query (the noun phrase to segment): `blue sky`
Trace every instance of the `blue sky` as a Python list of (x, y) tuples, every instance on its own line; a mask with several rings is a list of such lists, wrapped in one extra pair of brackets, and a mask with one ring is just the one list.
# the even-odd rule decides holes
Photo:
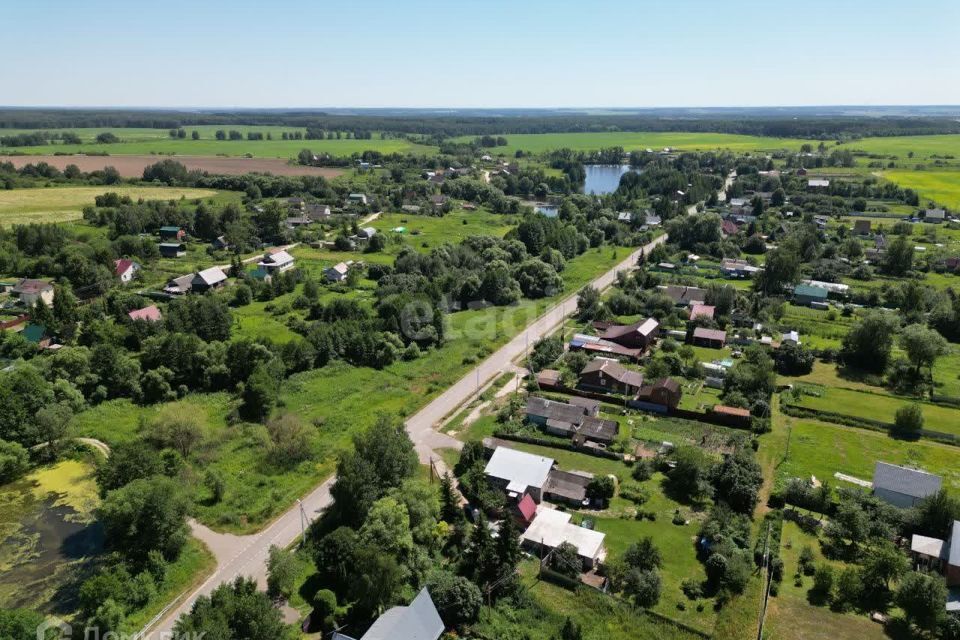
[(232, 0), (167, 0), (151, 3), (123, 0), (3, 0), (4, 52), (0, 70), (0, 105), (54, 105), (59, 106), (424, 107), (745, 106), (850, 104), (960, 104), (960, 3), (955, 0), (807, 0), (800, 2), (737, 0), (509, 0), (457, 1), (383, 0)]

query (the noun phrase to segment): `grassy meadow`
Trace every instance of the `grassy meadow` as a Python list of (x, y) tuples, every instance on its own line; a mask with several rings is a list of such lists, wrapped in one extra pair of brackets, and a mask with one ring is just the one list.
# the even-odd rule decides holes
[(83, 206), (93, 205), (96, 196), (109, 192), (113, 192), (130, 197), (135, 201), (140, 199), (165, 200), (196, 199), (216, 196), (218, 192), (213, 190), (189, 188), (148, 186), (110, 185), (108, 186), (73, 186), (42, 188), (16, 189), (4, 191), (0, 190), (0, 226), (17, 224), (66, 222), (80, 219)]
[[(779, 484), (792, 477), (809, 478), (814, 475), (819, 481), (829, 481), (836, 486), (846, 484), (834, 479), (834, 473), (839, 472), (867, 480), (872, 478), (875, 462), (879, 460), (895, 464), (915, 466), (943, 476), (945, 488), (954, 493), (960, 493), (960, 471), (956, 464), (958, 451), (955, 446), (924, 440), (915, 441), (898, 439), (877, 431), (832, 424), (826, 422), (781, 416), (785, 427), (782, 442), (765, 444), (768, 454), (778, 461), (776, 479)], [(764, 441), (772, 440), (765, 436)]]
[[(328, 153), (335, 156), (347, 156), (369, 150), (385, 153), (427, 152), (435, 149), (400, 139), (381, 139), (378, 133), (369, 140), (342, 139), (324, 140), (281, 140), (282, 132), (306, 131), (302, 128), (276, 126), (205, 125), (184, 127), (188, 136), (182, 139), (170, 137), (167, 129), (131, 128), (97, 128), (59, 129), (55, 131), (71, 131), (81, 137), (80, 145), (56, 143), (39, 146), (0, 148), (0, 154), (14, 153), (36, 155), (59, 153), (104, 153), (112, 155), (140, 155), (147, 154), (209, 156), (242, 156), (248, 154), (254, 157), (273, 158), (292, 158), (305, 148), (317, 153)], [(273, 140), (219, 140), (215, 138), (216, 130), (236, 130), (246, 136), (247, 132), (261, 132), (272, 136)], [(96, 143), (96, 135), (108, 131), (120, 138), (119, 142), (107, 144)], [(29, 132), (34, 130), (3, 130), (3, 136)], [(192, 131), (198, 131), (201, 137), (198, 141), (191, 138)]]
[(954, 209), (960, 208), (960, 170), (923, 170), (897, 169), (882, 172), (883, 177), (903, 187), (913, 189), (920, 194), (922, 201), (930, 200)]
[[(787, 149), (797, 151), (805, 141), (797, 139), (714, 133), (660, 132), (596, 132), (586, 133), (506, 134), (508, 145), (493, 148), (488, 151), (491, 155), (507, 155), (512, 157), (517, 150), (535, 153), (542, 153), (561, 148), (567, 148), (577, 151), (589, 151), (618, 146), (622, 147), (627, 151), (641, 151), (648, 148), (658, 151), (666, 147), (683, 151), (724, 149), (741, 152)], [(472, 141), (476, 136), (463, 136), (455, 140), (466, 142)]]

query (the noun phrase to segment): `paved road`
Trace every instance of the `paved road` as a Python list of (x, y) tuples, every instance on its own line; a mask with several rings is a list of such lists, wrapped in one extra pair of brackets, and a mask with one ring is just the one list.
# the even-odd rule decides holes
[[(207, 544), (217, 559), (217, 569), (200, 587), (176, 600), (144, 628), (143, 637), (152, 640), (169, 638), (176, 620), (191, 608), (198, 596), (210, 594), (219, 584), (244, 576), (256, 578), (261, 587), (265, 587), (267, 554), (271, 545), (288, 546), (301, 534), (301, 512), (298, 504), (286, 512), (260, 533), (244, 536), (217, 533), (195, 522), (190, 523), (194, 535)], [(554, 331), (564, 320), (575, 312), (577, 294), (573, 293), (555, 304), (520, 333), (406, 421), (406, 427), (416, 447), (420, 460), (426, 463), (437, 448), (461, 448), (463, 443), (434, 429), (444, 418), (470, 400), (486, 383), (505, 371), (511, 370), (512, 362), (524, 354), (530, 344)], [(637, 249), (617, 265), (591, 282), (592, 287), (602, 290), (615, 283), (617, 272), (632, 269), (641, 253), (648, 254), (653, 248), (666, 241), (666, 235), (662, 235), (641, 248)], [(304, 509), (310, 519), (314, 519), (333, 501), (329, 492), (335, 478), (329, 478), (302, 500)], [(437, 465), (443, 470), (442, 461), (436, 460)]]

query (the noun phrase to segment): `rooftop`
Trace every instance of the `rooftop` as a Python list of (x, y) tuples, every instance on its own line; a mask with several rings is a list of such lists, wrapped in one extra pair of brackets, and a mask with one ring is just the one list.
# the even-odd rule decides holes
[(444, 625), (428, 591), (425, 587), (408, 606), (399, 606), (389, 609), (379, 617), (363, 636), (360, 640), (437, 640), (445, 629)]
[(564, 542), (568, 542), (577, 548), (579, 555), (586, 558), (596, 558), (602, 550), (605, 534), (589, 529), (570, 524), (571, 514), (558, 511), (541, 505), (536, 517), (530, 526), (522, 535), (523, 539), (552, 548), (556, 548)]
[[(880, 488), (916, 498), (922, 498), (935, 493), (941, 489), (942, 477), (922, 471), (877, 461), (873, 478), (874, 489)], [(960, 538), (955, 542), (958, 546), (958, 558), (960, 558)]]
[(542, 488), (554, 463), (553, 459), (527, 453), (501, 446), (496, 449), (484, 470), (486, 475), (508, 481), (507, 490), (521, 494), (529, 487)]

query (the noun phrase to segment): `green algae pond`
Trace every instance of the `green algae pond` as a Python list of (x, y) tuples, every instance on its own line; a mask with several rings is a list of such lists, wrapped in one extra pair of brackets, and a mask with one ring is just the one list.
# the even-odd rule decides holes
[(103, 543), (102, 530), (95, 520), (93, 512), (99, 501), (92, 465), (76, 460), (66, 460), (40, 467), (20, 480), (0, 487), (0, 608), (25, 607), (45, 612), (67, 614), (74, 608), (76, 588), (90, 563), (101, 551)]

